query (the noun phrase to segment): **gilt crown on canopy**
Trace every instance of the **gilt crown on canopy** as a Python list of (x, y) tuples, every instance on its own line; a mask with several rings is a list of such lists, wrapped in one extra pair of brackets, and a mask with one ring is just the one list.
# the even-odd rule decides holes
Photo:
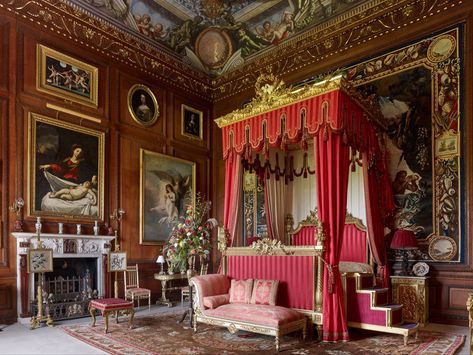
[(225, 159), (233, 148), (237, 154), (249, 154), (250, 149), (257, 152), (267, 149), (271, 146), (285, 149), (289, 143), (301, 143), (303, 150), (307, 145), (307, 139), (314, 136), (322, 129), (325, 136), (329, 132), (343, 134), (344, 142), (360, 150), (370, 146), (369, 139), (377, 139), (376, 130), (383, 127), (379, 109), (373, 98), (364, 98), (342, 75), (330, 76), (322, 80), (313, 83), (290, 87), (286, 86), (284, 82), (271, 73), (259, 75), (255, 87), (256, 91), (255, 96), (244, 108), (236, 110), (215, 120), (218, 126), (222, 128), (223, 142), (223, 154)]

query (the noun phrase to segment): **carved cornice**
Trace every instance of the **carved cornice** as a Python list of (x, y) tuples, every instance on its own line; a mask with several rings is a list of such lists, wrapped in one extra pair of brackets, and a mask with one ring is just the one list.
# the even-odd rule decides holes
[(374, 0), (366, 4), (352, 10), (328, 22), (321, 24), (306, 32), (287, 40), (277, 47), (269, 48), (246, 61), (244, 65), (216, 79), (215, 84), (216, 91), (213, 100), (220, 101), (249, 89), (253, 86), (260, 74), (259, 69), (271, 69), (273, 73), (282, 76), (304, 69), (334, 55), (339, 55), (357, 46), (410, 26), (447, 11), (452, 11), (453, 7), (462, 5), (466, 2), (462, 0)]
[(205, 74), (184, 63), (180, 58), (164, 48), (158, 48), (146, 42), (142, 39), (121, 29), (66, 0), (10, 0), (0, 2), (0, 8), (18, 16), (30, 20), (44, 29), (71, 41), (89, 48), (140, 71), (150, 76), (166, 82), (177, 88), (191, 92), (209, 101), (212, 95), (211, 79)]
[(180, 57), (163, 47), (158, 48), (145, 40), (111, 24), (67, 0), (7, 0), (0, 2), (0, 11), (5, 10), (22, 19), (30, 20), (45, 30), (106, 55), (115, 60), (121, 62), (150, 76), (166, 82), (175, 87), (195, 94), (209, 101), (220, 101), (251, 88), (260, 74), (259, 70), (271, 68), (273, 73), (282, 76), (301, 70), (325, 59), (345, 52), (354, 47), (410, 26), (447, 11), (452, 11), (453, 7), (463, 5), (468, 6), (464, 0), (373, 0), (350, 11), (291, 38), (276, 47), (270, 47), (246, 61), (241, 67), (214, 79), (184, 63)]

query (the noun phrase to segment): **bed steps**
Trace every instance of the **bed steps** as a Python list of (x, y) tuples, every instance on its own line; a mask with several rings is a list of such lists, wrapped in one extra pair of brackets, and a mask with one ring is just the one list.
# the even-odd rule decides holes
[(408, 336), (412, 334), (417, 334), (418, 327), (418, 323), (403, 323), (402, 312), (402, 304), (389, 304), (389, 294), (390, 290), (387, 288), (373, 287), (373, 274), (355, 273), (342, 274), (342, 280), (345, 292), (345, 306), (348, 326), (358, 328), (384, 332), (403, 335), (406, 344)]

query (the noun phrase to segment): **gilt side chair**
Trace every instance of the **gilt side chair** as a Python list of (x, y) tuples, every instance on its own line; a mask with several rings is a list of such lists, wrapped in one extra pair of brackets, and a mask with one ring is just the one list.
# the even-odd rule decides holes
[(124, 273), (124, 281), (125, 299), (130, 299), (133, 303), (136, 299), (138, 303), (138, 309), (140, 306), (140, 299), (148, 299), (148, 304), (149, 310), (151, 305), (151, 291), (148, 289), (140, 288), (139, 283), (139, 277), (138, 264), (132, 266), (128, 266)]

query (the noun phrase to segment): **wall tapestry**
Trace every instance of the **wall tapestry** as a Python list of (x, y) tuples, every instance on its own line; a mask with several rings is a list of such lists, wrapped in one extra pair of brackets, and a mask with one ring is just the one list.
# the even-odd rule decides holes
[(103, 220), (104, 180), (104, 133), (36, 114), (30, 112), (29, 117), (28, 181), (28, 215), (53, 216), (62, 219), (72, 219)]
[(164, 244), (168, 239), (173, 226), (184, 216), (186, 208), (189, 204), (194, 204), (195, 198), (195, 184), (196, 164), (193, 162), (141, 149), (140, 156), (140, 244)]
[(394, 222), (396, 228), (410, 229), (415, 232), (422, 256), (426, 260), (455, 262), (460, 262), (462, 258), (461, 252), (464, 239), (461, 228), (462, 198), (460, 188), (461, 165), (460, 152), (461, 103), (460, 82), (461, 67), (460, 58), (461, 28), (456, 28), (354, 66), (348, 69), (348, 78), (367, 96), (376, 95), (384, 119), (382, 123), (385, 127), (385, 137), (388, 155), (388, 164), (396, 206)]

